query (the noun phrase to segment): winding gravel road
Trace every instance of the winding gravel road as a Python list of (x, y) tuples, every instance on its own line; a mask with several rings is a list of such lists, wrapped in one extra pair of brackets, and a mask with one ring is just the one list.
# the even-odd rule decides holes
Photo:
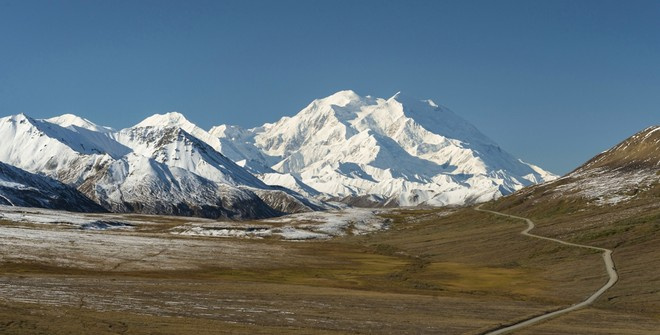
[(532, 220), (522, 217), (511, 215), (489, 210), (481, 209), (481, 204), (475, 208), (476, 210), (502, 216), (523, 220), (527, 223), (528, 227), (520, 233), (523, 235), (554, 242), (570, 246), (597, 250), (603, 252), (603, 258), (609, 278), (608, 282), (585, 300), (569, 307), (538, 316), (507, 326), (483, 333), (486, 335), (495, 335), (507, 333), (527, 327), (560, 315), (568, 313), (587, 306), (591, 304), (616, 283), (618, 279), (618, 275), (612, 257), (612, 250), (598, 247), (567, 242), (557, 239), (536, 235), (529, 232), (536, 227)]

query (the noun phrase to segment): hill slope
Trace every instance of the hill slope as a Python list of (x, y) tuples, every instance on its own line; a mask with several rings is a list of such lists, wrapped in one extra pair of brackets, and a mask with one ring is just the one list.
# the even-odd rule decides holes
[(653, 126), (641, 131), (608, 150), (594, 157), (567, 175), (552, 182), (522, 190), (506, 200), (507, 202), (524, 199), (533, 200), (535, 205), (543, 203), (552, 203), (558, 200), (578, 203), (585, 206), (600, 206), (622, 204), (639, 199), (653, 198), (660, 179), (660, 126)]
[(86, 197), (76, 190), (70, 187), (50, 178), (30, 173), (9, 165), (0, 162), (0, 205), (18, 206), (25, 207), (34, 207), (72, 211), (85, 212), (105, 212), (103, 208)]
[[(608, 150), (596, 156), (564, 177), (552, 182), (524, 189), (484, 207), (533, 219), (537, 224), (536, 234), (577, 243), (592, 245), (613, 250), (613, 259), (619, 273), (619, 282), (595, 303), (597, 308), (613, 311), (634, 311), (639, 314), (657, 318), (660, 313), (657, 297), (660, 290), (660, 235), (660, 126), (652, 126), (634, 135)], [(570, 318), (574, 324), (580, 324), (580, 317), (588, 318), (594, 315), (595, 311), (579, 313)], [(563, 323), (560, 318), (535, 329), (557, 329)]]

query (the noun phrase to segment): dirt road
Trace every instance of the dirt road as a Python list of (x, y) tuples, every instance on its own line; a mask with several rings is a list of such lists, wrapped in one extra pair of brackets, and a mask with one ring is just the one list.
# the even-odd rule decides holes
[(532, 220), (526, 218), (498, 212), (482, 209), (480, 205), (475, 208), (478, 211), (486, 212), (502, 216), (523, 220), (527, 223), (528, 227), (520, 233), (523, 235), (554, 242), (574, 247), (584, 248), (596, 250), (603, 252), (603, 258), (609, 278), (608, 282), (593, 294), (583, 301), (563, 309), (558, 310), (544, 314), (507, 326), (502, 327), (485, 333), (485, 335), (495, 335), (504, 334), (527, 327), (560, 315), (568, 313), (587, 306), (591, 304), (616, 283), (618, 279), (618, 275), (612, 257), (612, 251), (608, 249), (568, 242), (552, 238), (536, 235), (529, 232), (536, 227)]

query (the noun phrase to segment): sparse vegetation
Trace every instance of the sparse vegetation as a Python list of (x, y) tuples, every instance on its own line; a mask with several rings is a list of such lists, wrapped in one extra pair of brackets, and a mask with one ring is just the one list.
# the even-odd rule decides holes
[[(111, 233), (120, 235), (144, 236), (169, 243), (195, 241), (193, 248), (209, 253), (217, 246), (226, 250), (239, 242), (241, 253), (213, 258), (206, 254), (183, 253), (173, 244), (162, 249), (157, 242), (132, 252), (130, 264), (121, 259), (106, 259), (100, 263), (83, 268), (58, 263), (57, 256), (49, 261), (32, 263), (6, 261), (0, 268), (5, 289), (0, 291), (6, 303), (0, 304), (0, 316), (13, 322), (4, 326), (4, 333), (19, 333), (30, 329), (47, 332), (53, 330), (45, 320), (63, 324), (57, 331), (111, 333), (110, 323), (131, 333), (150, 333), (149, 323), (163, 325), (162, 333), (179, 332), (183, 324), (215, 325), (224, 331), (246, 333), (270, 331), (277, 333), (368, 333), (437, 332), (462, 333), (488, 329), (499, 322), (569, 303), (598, 284), (590, 268), (574, 265), (567, 252), (554, 250), (552, 256), (541, 252), (548, 247), (518, 236), (521, 224), (463, 209), (450, 216), (445, 210), (397, 210), (384, 215), (393, 222), (389, 230), (367, 235), (349, 236), (328, 241), (297, 243), (270, 239), (233, 241), (224, 239), (174, 237), (161, 233), (171, 226), (180, 223), (181, 217), (159, 224), (138, 225), (136, 230)], [(265, 304), (288, 314), (247, 312)], [(564, 284), (552, 289), (552, 284), (561, 278), (579, 282), (579, 286)], [(562, 270), (556, 278), (547, 278), (552, 269), (579, 268), (579, 272)], [(62, 252), (85, 249), (82, 244), (60, 247)], [(229, 300), (234, 312), (217, 310)], [(189, 312), (196, 304), (211, 312)], [(26, 308), (42, 313), (40, 318), (31, 317)], [(537, 255), (518, 253), (522, 249), (538, 250)], [(17, 290), (32, 292), (16, 300)], [(130, 218), (149, 221), (155, 217), (134, 216)], [(538, 260), (543, 260), (543, 266), (529, 266)], [(119, 317), (125, 324), (121, 327), (114, 323)], [(168, 305), (173, 298), (183, 305)], [(179, 324), (166, 316), (179, 316)], [(126, 248), (118, 238), (119, 248)], [(288, 322), (282, 315), (291, 315)], [(515, 246), (511, 250), (501, 245)]]

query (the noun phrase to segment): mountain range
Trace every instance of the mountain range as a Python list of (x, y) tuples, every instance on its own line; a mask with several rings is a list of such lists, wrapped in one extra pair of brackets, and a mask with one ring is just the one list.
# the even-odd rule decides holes
[(247, 218), (271, 217), (289, 212), (305, 211), (321, 209), (317, 202), (309, 200), (291, 191), (267, 185), (197, 138), (178, 127), (163, 123), (156, 126), (144, 122), (133, 127), (117, 131), (95, 125), (89, 121), (72, 115), (66, 115), (46, 120), (37, 120), (20, 114), (0, 119), (0, 135), (3, 145), (0, 149), (0, 160), (15, 167), (55, 179), (74, 188), (109, 211), (198, 216), (208, 217)]
[[(363, 206), (458, 205), (487, 201), (531, 185), (555, 179), (555, 175), (513, 157), (459, 116), (429, 100), (418, 100), (399, 93), (388, 99), (358, 96), (354, 91), (340, 91), (328, 97), (316, 100), (294, 116), (251, 129), (221, 125), (206, 131), (190, 122), (181, 114), (175, 112), (152, 116), (132, 127), (116, 130), (70, 114), (39, 121), (22, 114), (0, 118), (0, 162), (24, 172), (21, 176), (36, 175), (60, 182), (109, 211), (233, 218), (256, 218), (331, 208), (341, 202)], [(10, 186), (9, 173), (0, 176)]]

